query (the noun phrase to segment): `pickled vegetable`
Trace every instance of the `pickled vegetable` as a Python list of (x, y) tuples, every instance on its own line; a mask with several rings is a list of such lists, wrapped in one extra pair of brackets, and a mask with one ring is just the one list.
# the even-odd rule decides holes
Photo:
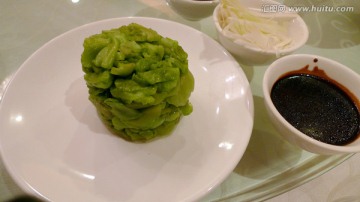
[[(219, 7), (218, 19), (224, 35), (235, 41), (237, 41), (262, 50), (269, 51), (278, 51), (291, 47), (293, 41), (289, 35), (289, 25), (296, 16), (294, 15), (288, 15), (292, 18), (280, 20), (274, 18), (275, 14), (264, 17), (266, 13), (259, 11), (254, 12), (254, 11), (247, 8), (242, 5), (241, 1), (237, 0), (222, 0)], [(277, 4), (272, 5), (276, 6)]]

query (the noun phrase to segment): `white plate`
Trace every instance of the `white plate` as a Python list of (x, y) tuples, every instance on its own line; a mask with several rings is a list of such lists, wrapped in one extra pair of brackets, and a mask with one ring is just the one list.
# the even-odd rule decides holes
[[(51, 201), (158, 201), (193, 201), (205, 195), (226, 178), (240, 160), (248, 144), (253, 124), (253, 101), (249, 84), (242, 70), (229, 54), (216, 42), (199, 31), (177, 23), (158, 19), (133, 17), (104, 20), (79, 27), (55, 38), (36, 51), (18, 70), (6, 91), (0, 107), (0, 139), (1, 153), (6, 167), (17, 183), (25, 190)], [(170, 136), (145, 144), (136, 144), (125, 141), (109, 133), (97, 116), (94, 108), (89, 101), (81, 67), (80, 59), (84, 37), (126, 24), (136, 22), (157, 31), (162, 35), (177, 40), (189, 55), (189, 67), (195, 77), (195, 89), (190, 99), (194, 107), (193, 113), (183, 118), (174, 132)]]

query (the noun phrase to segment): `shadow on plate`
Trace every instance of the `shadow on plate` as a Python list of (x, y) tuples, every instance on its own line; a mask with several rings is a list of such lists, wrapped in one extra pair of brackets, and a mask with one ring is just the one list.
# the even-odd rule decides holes
[(246, 151), (240, 162), (234, 170), (234, 172), (246, 177), (257, 179), (265, 179), (278, 173), (282, 170), (285, 171), (297, 164), (301, 156), (302, 150), (299, 148), (292, 145), (280, 136), (270, 122), (264, 104), (263, 98), (258, 96), (254, 96), (255, 114), (255, 119), (253, 133)]
[(97, 115), (95, 108), (92, 104), (88, 99), (88, 90), (84, 81), (83, 77), (79, 77), (81, 78), (76, 79), (70, 86), (66, 93), (66, 97), (65, 104), (67, 105), (71, 112), (74, 116), (79, 122), (87, 125), (91, 131), (93, 131), (97, 133), (99, 133), (103, 132), (105, 127), (104, 128), (100, 128), (98, 127), (100, 120), (100, 119)]

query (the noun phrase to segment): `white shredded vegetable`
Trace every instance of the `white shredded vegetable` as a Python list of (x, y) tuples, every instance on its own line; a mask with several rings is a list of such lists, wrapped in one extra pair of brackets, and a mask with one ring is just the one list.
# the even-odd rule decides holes
[(220, 4), (218, 15), (218, 20), (220, 25), (222, 29), (223, 34), (228, 37), (235, 41), (239, 40), (246, 43), (259, 48), (265, 50), (277, 51), (282, 50), (291, 46), (292, 40), (288, 35), (288, 31), (289, 21), (283, 20), (277, 20), (273, 18), (268, 18), (261, 16), (254, 12), (242, 6), (239, 0), (222, 0)]

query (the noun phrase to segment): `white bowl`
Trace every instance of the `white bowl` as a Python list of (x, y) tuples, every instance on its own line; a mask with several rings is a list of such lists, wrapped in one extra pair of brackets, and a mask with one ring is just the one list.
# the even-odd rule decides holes
[[(360, 151), (360, 138), (357, 139), (349, 144), (340, 146), (324, 143), (314, 139), (301, 132), (288, 122), (278, 111), (272, 101), (271, 96), (271, 91), (274, 84), (279, 78), (286, 73), (303, 68), (308, 65), (311, 72), (315, 66), (324, 71), (329, 77), (342, 85), (350, 91), (355, 96), (358, 102), (360, 95), (360, 77), (357, 73), (345, 66), (337, 62), (320, 56), (303, 54), (296, 54), (283, 57), (272, 63), (266, 70), (263, 80), (263, 85), (264, 101), (271, 121), (280, 134), (291, 143), (313, 153), (330, 155), (335, 154), (354, 153)], [(314, 62), (315, 57), (318, 61)]]
[[(303, 20), (300, 16), (294, 13), (290, 14), (297, 16), (290, 21), (289, 28), (289, 35), (293, 40), (292, 44), (287, 48), (283, 50), (277, 52), (272, 50), (264, 50), (262, 49), (244, 42), (235, 41), (226, 36), (222, 33), (222, 29), (219, 23), (218, 16), (220, 5), (215, 8), (213, 15), (213, 19), (215, 24), (219, 42), (231, 53), (244, 64), (255, 65), (264, 64), (269, 63), (282, 56), (292, 53), (301, 47), (305, 44), (308, 38), (309, 32), (307, 26)], [(264, 5), (280, 5), (279, 3), (271, 0), (241, 0), (242, 5), (248, 8), (261, 11)], [(264, 13), (265, 14), (272, 14), (270, 13)]]
[(178, 14), (186, 19), (194, 21), (197, 20), (211, 16), (216, 6), (219, 4), (220, 0), (167, 0), (168, 5)]

